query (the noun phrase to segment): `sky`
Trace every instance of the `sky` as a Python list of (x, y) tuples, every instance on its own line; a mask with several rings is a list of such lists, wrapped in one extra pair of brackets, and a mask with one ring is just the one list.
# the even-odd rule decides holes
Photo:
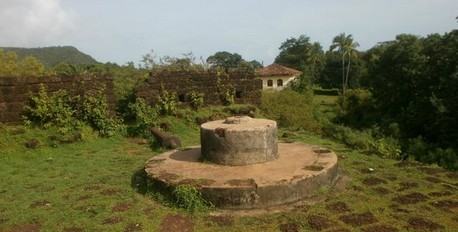
[(360, 50), (365, 50), (382, 41), (393, 40), (397, 34), (408, 33), (423, 36), (433, 33), (444, 33), (458, 28), (458, 0), (452, 0), (225, 0), (39, 0), (0, 0), (0, 47), (13, 46), (17, 47), (74, 46), (102, 62), (115, 62), (123, 64), (129, 61), (139, 62), (142, 56), (152, 50), (159, 56), (180, 56), (185, 53), (193, 52), (196, 57), (206, 57), (218, 51), (226, 51), (239, 53), (247, 60), (255, 59), (266, 64), (271, 64), (279, 52), (278, 48), (285, 39), (303, 34), (321, 43), (324, 49), (328, 49), (333, 37), (342, 32), (350, 33), (360, 45)]

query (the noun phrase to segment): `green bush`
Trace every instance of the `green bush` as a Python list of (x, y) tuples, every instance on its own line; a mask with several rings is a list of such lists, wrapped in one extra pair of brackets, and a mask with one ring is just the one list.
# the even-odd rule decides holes
[(161, 88), (161, 92), (158, 98), (158, 102), (157, 106), (160, 114), (163, 115), (173, 115), (176, 113), (177, 109), (177, 98), (175, 93), (168, 92), (168, 91), (163, 88)]
[(37, 124), (45, 128), (49, 128), (53, 126), (57, 127), (60, 133), (65, 134), (75, 130), (79, 125), (78, 121), (74, 119), (76, 112), (73, 106), (73, 99), (63, 89), (49, 95), (48, 94), (45, 87), (41, 85), (38, 94), (30, 97), (29, 104), (24, 107), (24, 120), (26, 125)]
[(408, 157), (412, 157), (417, 160), (419, 160), (423, 157), (426, 157), (431, 148), (430, 144), (426, 143), (423, 138), (420, 135), (419, 137), (408, 139), (405, 148), (405, 155)]
[(190, 104), (193, 109), (197, 110), (203, 106), (204, 104), (204, 94), (193, 91), (189, 94), (190, 100)]
[(391, 137), (386, 137), (376, 136), (377, 131), (367, 129), (363, 131), (356, 130), (351, 128), (339, 125), (331, 124), (324, 128), (325, 135), (326, 135), (339, 141), (354, 149), (365, 151), (382, 157), (396, 159), (400, 159), (402, 150), (398, 140)]
[(382, 137), (384, 138), (376, 139), (371, 142), (370, 151), (382, 157), (394, 159), (400, 159), (402, 151), (399, 142), (395, 139), (391, 137)]
[(194, 186), (188, 185), (179, 185), (174, 189), (173, 193), (174, 199), (175, 197), (175, 202), (178, 207), (186, 209), (186, 210), (191, 212), (198, 211), (203, 211), (208, 209), (213, 206), (212, 205), (212, 204), (203, 198), (201, 194)]
[(338, 99), (339, 113), (338, 117), (339, 121), (351, 126), (359, 128), (366, 127), (374, 124), (376, 118), (375, 113), (374, 103), (371, 92), (367, 90), (361, 89), (351, 89), (346, 91), (345, 100), (341, 95)]
[(304, 129), (312, 131), (317, 131), (320, 127), (314, 116), (315, 109), (313, 103), (312, 96), (301, 94), (291, 90), (282, 90), (284, 91), (272, 92), (263, 92), (262, 101), (260, 108), (263, 114), (267, 117), (277, 121), (281, 127), (286, 127), (294, 129)]
[(102, 136), (112, 136), (117, 129), (120, 124), (120, 121), (114, 117), (110, 116), (109, 107), (106, 98), (102, 90), (91, 91), (91, 92), (84, 95), (81, 102), (80, 115), (80, 119), (92, 126), (95, 129), (99, 131)]
[(448, 169), (453, 170), (458, 170), (458, 153), (454, 150), (450, 148), (438, 148), (431, 144), (429, 144), (420, 136), (418, 137), (407, 140), (405, 148), (406, 152), (405, 153), (406, 157), (411, 157), (418, 161), (426, 163), (436, 163), (441, 166)]
[(94, 91), (86, 93), (82, 96), (78, 96), (72, 97), (63, 90), (48, 94), (45, 87), (41, 86), (37, 95), (31, 97), (29, 102), (24, 109), (24, 121), (26, 125), (36, 124), (45, 128), (53, 127), (57, 127), (61, 134), (66, 134), (74, 131), (78, 129), (85, 123), (91, 126), (98, 131), (101, 136), (111, 136), (121, 123), (115, 117), (110, 115), (106, 99), (102, 91)]
[(458, 152), (450, 148), (442, 149), (444, 148), (435, 148), (434, 150), (430, 151), (426, 157), (421, 157), (420, 161), (429, 163), (433, 163), (435, 162), (440, 166), (444, 167), (451, 170), (458, 170)]
[(323, 129), (324, 133), (329, 137), (333, 138), (347, 145), (352, 148), (362, 150), (369, 150), (373, 141), (371, 133), (367, 131), (360, 131), (352, 130), (351, 128), (339, 125), (330, 124)]
[(221, 94), (221, 99), (223, 103), (223, 105), (228, 106), (234, 104), (234, 90), (231, 88), (226, 88), (228, 89), (224, 89)]
[(131, 133), (137, 135), (146, 134), (148, 129), (151, 127), (156, 125), (157, 123), (158, 114), (156, 109), (147, 104), (145, 100), (142, 98), (136, 98), (135, 103), (130, 103), (128, 107), (133, 116), (135, 120), (135, 122), (134, 126), (130, 128)]
[(217, 74), (217, 90), (220, 99), (223, 104), (223, 105), (228, 106), (234, 104), (235, 101), (234, 100), (235, 91), (234, 87), (230, 84), (224, 84), (221, 78), (223, 77), (223, 76), (227, 78), (228, 76), (229, 75), (225, 72), (220, 70)]

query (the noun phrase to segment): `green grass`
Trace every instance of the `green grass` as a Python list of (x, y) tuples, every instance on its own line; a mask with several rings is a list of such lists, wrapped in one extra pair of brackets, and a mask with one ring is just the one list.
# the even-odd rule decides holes
[[(3, 126), (0, 130), (0, 231), (9, 231), (25, 224), (39, 224), (42, 231), (65, 231), (70, 228), (82, 229), (73, 231), (132, 231), (137, 228), (146, 231), (172, 231), (173, 225), (183, 228), (191, 228), (196, 231), (278, 231), (282, 228), (293, 227), (303, 231), (314, 231), (317, 227), (316, 219), (322, 217), (331, 226), (324, 231), (344, 228), (354, 231), (376, 225), (390, 225), (402, 231), (407, 230), (409, 219), (416, 217), (430, 220), (442, 226), (444, 231), (452, 231), (458, 227), (457, 208), (458, 179), (456, 173), (451, 173), (437, 167), (425, 166), (417, 164), (399, 168), (398, 161), (385, 159), (351, 150), (342, 144), (305, 132), (279, 131), (279, 136), (287, 132), (288, 140), (314, 144), (332, 149), (340, 156), (339, 164), (347, 179), (347, 185), (329, 189), (324, 188), (317, 191), (321, 200), (313, 205), (282, 213), (243, 217), (231, 216), (213, 217), (207, 212), (191, 214), (185, 210), (164, 206), (147, 195), (138, 194), (131, 186), (131, 178), (143, 165), (145, 161), (158, 153), (151, 150), (148, 144), (140, 145), (137, 139), (120, 137), (100, 138), (86, 133), (86, 141), (70, 144), (61, 144), (56, 147), (50, 146), (48, 135), (53, 131), (27, 130), (22, 135), (16, 128)], [(171, 130), (183, 140), (185, 145), (196, 145), (199, 140), (198, 127), (187, 121), (174, 118), (167, 118), (172, 125)], [(370, 225), (352, 226), (343, 222), (344, 215), (363, 213), (371, 213), (378, 221)], [(411, 193), (420, 193), (428, 198), (414, 204), (402, 204), (395, 201), (396, 197)], [(25, 148), (23, 143), (33, 138), (40, 140), (42, 146), (34, 150)], [(338, 213), (327, 208), (334, 203), (345, 204), (350, 211)], [(436, 202), (444, 202), (444, 199), (455, 203), (455, 208), (445, 209), (438, 208)], [(368, 180), (379, 178), (381, 183), (371, 186), (367, 185)], [(403, 183), (416, 183), (409, 189), (399, 190)], [(450, 193), (445, 196), (430, 196), (435, 192)], [(384, 188), (390, 192), (382, 194), (376, 191)], [(374, 172), (368, 172), (369, 168), (373, 168)]]
[(314, 95), (314, 104), (318, 106), (318, 109), (320, 113), (326, 117), (326, 118), (331, 119), (335, 118), (337, 115), (337, 110), (336, 112), (338, 96), (320, 95)]

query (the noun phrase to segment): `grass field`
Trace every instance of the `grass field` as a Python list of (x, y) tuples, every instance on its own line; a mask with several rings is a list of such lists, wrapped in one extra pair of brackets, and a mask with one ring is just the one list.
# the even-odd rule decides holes
[[(3, 127), (0, 131), (0, 231), (64, 231), (68, 232), (87, 231), (354, 231), (433, 231), (455, 231), (458, 226), (458, 178), (456, 173), (451, 173), (437, 167), (425, 166), (415, 163), (401, 163), (353, 151), (338, 143), (303, 132), (281, 131), (280, 136), (286, 133), (287, 139), (331, 148), (339, 155), (344, 183), (331, 190), (320, 190), (317, 204), (303, 206), (287, 212), (253, 216), (215, 216), (213, 211), (191, 214), (176, 208), (164, 206), (147, 195), (138, 194), (131, 186), (131, 177), (141, 168), (147, 159), (157, 154), (143, 140), (123, 137), (103, 138), (88, 135), (85, 142), (54, 145), (48, 140), (49, 131), (25, 130), (15, 127)], [(171, 130), (181, 136), (187, 145), (198, 144), (198, 127), (187, 124), (175, 122)], [(40, 140), (41, 146), (35, 149), (25, 148), (24, 143), (32, 138)]]
[[(86, 128), (83, 134), (83, 142), (60, 144), (50, 139), (55, 132), (51, 130), (25, 129), (19, 126), (2, 126), (0, 132), (0, 231), (63, 231), (68, 232), (91, 231), (371, 231), (454, 231), (458, 226), (458, 174), (433, 166), (427, 166), (416, 163), (402, 163), (355, 151), (335, 142), (304, 131), (279, 130), (281, 139), (319, 145), (333, 150), (339, 155), (342, 178), (334, 188), (317, 190), (317, 196), (288, 212), (245, 216), (222, 214), (217, 211), (190, 213), (184, 210), (162, 204), (148, 194), (142, 195), (132, 188), (132, 180), (146, 160), (162, 151), (151, 147), (149, 142), (143, 139), (122, 137), (100, 138)], [(202, 110), (191, 117), (185, 112), (178, 119), (174, 117), (162, 118), (161, 123), (167, 124), (171, 132), (178, 135), (186, 146), (199, 144), (199, 130), (195, 120), (199, 118), (206, 119), (211, 116), (224, 117), (230, 110), (223, 108), (211, 108)], [(314, 100), (322, 114), (329, 119), (335, 117), (336, 96), (316, 96)], [(36, 149), (26, 148), (24, 144), (32, 139), (38, 139), (40, 144)], [(244, 106), (235, 106), (235, 111)]]
[(337, 113), (336, 112), (336, 108), (337, 104), (338, 96), (320, 95), (315, 95), (314, 98), (314, 104), (316, 104), (321, 114), (325, 116), (326, 118), (331, 119), (335, 117), (336, 117)]

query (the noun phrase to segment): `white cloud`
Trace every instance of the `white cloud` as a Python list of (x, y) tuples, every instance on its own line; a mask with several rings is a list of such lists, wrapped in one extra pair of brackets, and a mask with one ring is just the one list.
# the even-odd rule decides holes
[(61, 6), (61, 0), (0, 0), (0, 46), (23, 46), (28, 47), (49, 45), (60, 41), (73, 31), (72, 15)]

